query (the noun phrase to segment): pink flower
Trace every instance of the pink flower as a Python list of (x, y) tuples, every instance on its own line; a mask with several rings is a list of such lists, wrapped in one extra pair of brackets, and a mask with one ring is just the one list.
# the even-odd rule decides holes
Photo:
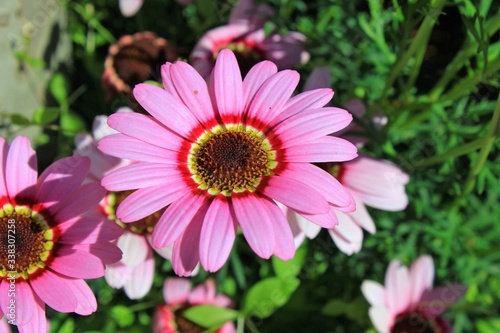
[(427, 332), (438, 333), (453, 333), (450, 323), (441, 316), (446, 309), (464, 295), (466, 287), (462, 285), (449, 285), (433, 289), (434, 270), (433, 259), (429, 256), (425, 255), (418, 258), (411, 266), (409, 270), (396, 260), (391, 261), (385, 276), (385, 287), (372, 280), (365, 280), (361, 286), (361, 290), (371, 306), (369, 313), (372, 322), (379, 333)]
[[(154, 213), (134, 223), (124, 224), (117, 219), (115, 214), (116, 208), (132, 191), (124, 191), (120, 192), (107, 192), (99, 204), (104, 216), (111, 220), (116, 222), (125, 229), (123, 233), (118, 239), (116, 244), (124, 254), (119, 262), (108, 265), (105, 274), (105, 279), (110, 286), (117, 289), (123, 288), (127, 296), (131, 299), (141, 298), (149, 292), (153, 282), (155, 265), (151, 242), (151, 233), (163, 210)], [(131, 165), (133, 161), (121, 159), (105, 154), (97, 149), (97, 142), (106, 136), (117, 133), (106, 124), (108, 116), (98, 116), (94, 118), (93, 131), (93, 137), (89, 135), (78, 135), (75, 140), (76, 146), (75, 153), (84, 156), (88, 156), (92, 162), (92, 167), (88, 178), (100, 181), (107, 173), (122, 166)], [(166, 259), (170, 259), (172, 248), (168, 247), (161, 249), (155, 251)], [(133, 112), (128, 108), (121, 108), (117, 112)]]
[[(409, 180), (409, 176), (396, 166), (389, 162), (362, 155), (348, 162), (322, 164), (326, 171), (334, 175), (345, 188), (350, 192), (356, 203), (356, 211), (349, 213), (335, 210), (339, 223), (336, 227), (328, 229), (334, 242), (341, 251), (349, 255), (359, 252), (362, 246), (363, 236), (363, 229), (375, 234), (375, 225), (367, 210), (366, 205), (376, 208), (391, 211), (397, 211), (405, 209), (408, 203), (408, 198), (405, 192), (405, 186)], [(296, 246), (300, 245), (306, 237), (311, 239), (317, 236), (321, 228), (307, 219), (284, 209), (294, 234)], [(322, 67), (314, 70), (305, 85), (305, 90), (329, 86), (330, 76), (328, 67)], [(363, 137), (344, 134), (347, 128), (354, 129), (355, 125), (351, 124), (339, 132), (348, 140), (361, 147), (365, 141)], [(365, 112), (364, 104), (354, 101), (348, 104), (352, 113), (359, 117), (363, 116)], [(360, 131), (359, 125), (356, 130)]]
[[(88, 315), (96, 311), (97, 303), (91, 290), (83, 279), (103, 277), (105, 264), (118, 261), (121, 257), (121, 253), (117, 247), (108, 242), (121, 234), (121, 229), (100, 216), (97, 205), (106, 191), (96, 181), (81, 185), (89, 170), (90, 160), (84, 157), (76, 156), (61, 159), (51, 165), (37, 178), (37, 164), (36, 157), (28, 138), (20, 136), (14, 139), (10, 147), (2, 137), (0, 141), (0, 236), (0, 307), (7, 320), (13, 320), (21, 332), (45, 332), (47, 327), (45, 315), (45, 304), (60, 312), (75, 312), (81, 315)], [(11, 310), (14, 302), (15, 309)]]
[(122, 133), (109, 136), (99, 141), (99, 149), (107, 154), (140, 161), (112, 172), (104, 177), (102, 184), (110, 191), (138, 190), (124, 200), (117, 210), (117, 215), (123, 223), (133, 222), (170, 204), (154, 229), (152, 239), (154, 247), (162, 247), (174, 244), (172, 261), (175, 272), (180, 275), (189, 274), (199, 260), (208, 271), (216, 271), (225, 263), (231, 250), (239, 224), (250, 247), (262, 258), (268, 258), (273, 254), (284, 260), (293, 258), (295, 250), (293, 237), (286, 220), (275, 201), (293, 209), (322, 227), (331, 228), (338, 222), (331, 208), (349, 211), (354, 209), (353, 199), (332, 176), (308, 162), (345, 161), (357, 156), (356, 147), (345, 140), (326, 135), (345, 127), (351, 120), (351, 116), (344, 110), (336, 108), (322, 108), (333, 96), (331, 89), (319, 89), (290, 98), (299, 80), (298, 72), (289, 70), (278, 72), (276, 66), (267, 60), (253, 67), (242, 82), (236, 58), (230, 50), (222, 50), (218, 58), (208, 87), (203, 78), (189, 65), (183, 62), (167, 63), (162, 69), (165, 90), (153, 85), (141, 84), (134, 89), (135, 97), (153, 117), (132, 113), (115, 114), (109, 117), (108, 124)]
[[(216, 294), (215, 283), (211, 278), (191, 291), (191, 284), (189, 280), (182, 278), (167, 278), (164, 283), (163, 294), (166, 304), (157, 307), (153, 318), (153, 333), (200, 332), (205, 331), (206, 328), (201, 327), (185, 318), (183, 314), (188, 308), (198, 305), (215, 305), (224, 308), (231, 306), (231, 300), (223, 294)], [(233, 323), (230, 322), (225, 324), (220, 328), (215, 331), (215, 333), (237, 333)]]
[(253, 0), (240, 0), (232, 12), (228, 25), (217, 27), (205, 33), (195, 46), (190, 56), (190, 60), (194, 68), (198, 70), (204, 78), (209, 78), (214, 65), (214, 60), (218, 55), (220, 50), (227, 48), (231, 49), (235, 52), (242, 74), (245, 75), (251, 67), (261, 60), (269, 60), (275, 63), (280, 70), (294, 67), (299, 64), (307, 62), (310, 54), (305, 50), (306, 37), (298, 32), (290, 32), (284, 36), (274, 33), (266, 35), (263, 28), (267, 18), (271, 17), (275, 14), (268, 5), (256, 5)]

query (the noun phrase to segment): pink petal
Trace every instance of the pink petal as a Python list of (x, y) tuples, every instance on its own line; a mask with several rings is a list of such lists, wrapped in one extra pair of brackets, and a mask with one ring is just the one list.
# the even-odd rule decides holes
[(410, 278), (408, 268), (401, 265), (399, 261), (393, 260), (388, 267), (385, 278), (385, 285), (387, 298), (386, 300), (387, 308), (394, 317), (406, 310), (409, 310), (410, 302)]
[(132, 300), (141, 298), (145, 296), (150, 290), (152, 286), (155, 268), (154, 265), (154, 257), (152, 251), (152, 249), (148, 247), (147, 255), (144, 261), (138, 265), (134, 267), (133, 271), (129, 278), (126, 282), (124, 286), (124, 290), (127, 296)]
[(330, 71), (327, 65), (321, 67), (317, 67), (312, 71), (304, 85), (303, 91), (308, 91), (316, 89), (325, 88), (329, 88), (331, 85), (331, 78)]
[[(0, 137), (0, 198), (6, 198), (8, 195), (6, 184), (6, 178), (5, 180), (6, 174), (6, 164), (9, 147), (8, 143), (6, 142), (4, 138)], [(3, 206), (4, 202), (0, 202), (0, 205)]]
[(178, 95), (176, 90), (172, 79), (171, 74), (172, 63), (168, 62), (161, 66), (161, 73), (162, 83), (164, 88), (166, 92), (175, 97), (180, 99), (179, 95)]
[(97, 302), (92, 290), (90, 288), (85, 281), (78, 279), (71, 279), (65, 281), (71, 289), (75, 296), (78, 304), (74, 312), (80, 315), (89, 315), (93, 313), (97, 310)]
[(191, 288), (191, 284), (190, 280), (183, 278), (166, 278), (163, 288), (163, 293), (164, 299), (167, 305), (171, 305), (172, 306), (186, 302), (188, 298)]
[(216, 288), (215, 283), (213, 279), (207, 279), (205, 283), (199, 285), (193, 289), (188, 298), (188, 302), (192, 305), (211, 303), (215, 297)]
[(325, 198), (313, 188), (294, 178), (280, 175), (280, 176), (270, 176), (264, 186), (258, 188), (258, 190), (267, 196), (295, 210), (312, 214), (324, 214), (328, 212), (330, 208)]
[(78, 305), (78, 300), (73, 290), (70, 280), (62, 277), (58, 274), (54, 273), (49, 270), (44, 270), (43, 275), (31, 280), (30, 283), (34, 291), (41, 299), (45, 303), (56, 311), (65, 313), (74, 312)]
[(91, 164), (89, 172), (87, 176), (88, 179), (96, 181), (100, 181), (103, 176), (110, 171), (118, 167), (126, 161), (116, 157), (111, 156), (100, 151), (97, 147), (97, 142), (88, 135), (84, 135), (78, 134), (75, 139), (76, 148), (73, 154), (76, 154), (89, 157), (91, 161)]
[[(0, 301), (0, 306), (7, 319), (12, 319), (9, 314), (12, 313), (7, 306), (13, 306), (9, 303), (13, 300), (15, 305), (14, 313), (15, 317), (15, 322), (20, 325), (24, 325), (30, 322), (34, 315), (36, 305), (33, 292), (28, 283), (24, 279), (12, 280), (8, 280), (9, 274), (7, 274), (0, 283)], [(14, 286), (10, 285), (14, 282)]]
[(272, 75), (269, 79), (265, 81), (256, 93), (248, 108), (247, 119), (257, 119), (264, 123), (268, 123), (276, 117), (283, 109), (283, 107), (292, 94), (298, 83), (300, 78), (299, 74), (295, 71), (289, 70), (285, 70)]
[(67, 244), (90, 244), (98, 242), (103, 242), (113, 240), (119, 237), (122, 233), (123, 229), (115, 223), (103, 217), (92, 216), (90, 217), (80, 217), (63, 223), (58, 225), (62, 233), (58, 241)]
[(219, 113), (222, 119), (228, 119), (228, 121), (240, 121), (241, 113), (243, 110), (243, 91), (241, 73), (234, 53), (228, 49), (225, 49), (219, 52), (212, 75), (213, 79), (213, 87), (216, 101)]
[[(164, 90), (156, 86), (147, 84), (137, 84), (133, 91), (134, 96), (139, 103), (155, 118), (174, 132), (186, 138), (189, 138), (192, 130), (198, 127), (199, 123), (194, 114), (180, 101), (173, 96), (169, 94)], [(172, 65), (171, 72), (172, 76), (173, 74), (175, 66), (180, 67), (184, 67), (183, 65), (179, 65), (181, 62)], [(192, 93), (193, 97), (195, 88), (203, 89), (200, 87), (195, 87)], [(195, 110), (202, 113), (202, 110)], [(184, 73), (182, 70), (179, 74)]]
[(262, 258), (267, 259), (272, 255), (275, 249), (275, 238), (273, 225), (274, 221), (271, 219), (275, 216), (272, 213), (268, 212), (269, 206), (262, 202), (268, 199), (255, 196), (251, 194), (246, 196), (232, 198), (233, 209), (246, 240), (254, 252)]
[(139, 189), (132, 193), (119, 204), (116, 214), (121, 221), (125, 223), (136, 221), (152, 214), (163, 208), (185, 195), (188, 189), (183, 179), (177, 179), (179, 180), (170, 182), (169, 186), (160, 185)]
[(452, 304), (456, 302), (465, 295), (468, 286), (457, 284), (448, 285), (435, 288), (431, 290), (427, 290), (424, 294), (421, 302), (418, 307), (418, 309), (427, 315), (435, 317), (439, 316)]
[(279, 207), (275, 203), (268, 201), (262, 201), (263, 204), (267, 206), (267, 213), (271, 216), (272, 224), (274, 228), (275, 244), (274, 254), (279, 258), (286, 261), (291, 259), (294, 257), (296, 248), (295, 247), (294, 238), (290, 227), (287, 221), (285, 216)]
[(230, 307), (232, 303), (232, 300), (228, 297), (223, 294), (217, 294), (213, 300), (213, 304), (218, 306), (221, 307)]
[(385, 300), (385, 291), (383, 286), (379, 283), (374, 281), (368, 280), (364, 280), (361, 286), (362, 293), (367, 300), (370, 305), (375, 306), (385, 306), (384, 298)]
[(109, 116), (108, 121), (109, 126), (128, 136), (147, 143), (167, 149), (177, 151), (181, 145), (183, 139), (171, 131), (156, 120), (149, 116), (133, 112), (123, 112), (121, 113), (116, 113)]
[(337, 217), (335, 213), (332, 209), (328, 209), (330, 210), (325, 214), (307, 214), (300, 212), (299, 214), (309, 221), (323, 228), (327, 228), (327, 229), (336, 227), (339, 223)]
[(369, 316), (372, 322), (378, 333), (390, 333), (390, 329), (392, 326), (395, 320), (390, 313), (387, 308), (383, 307), (371, 307), (369, 310)]
[(193, 219), (205, 201), (206, 199), (204, 195), (199, 195), (190, 193), (186, 194), (183, 191), (184, 196), (180, 198), (169, 206), (157, 223), (152, 235), (152, 240), (154, 247), (161, 248), (172, 244), (186, 228)]
[(230, 253), (236, 236), (237, 222), (231, 209), (226, 197), (222, 195), (218, 195), (212, 202), (206, 214), (201, 231), (200, 248), (200, 260), (204, 269), (210, 272), (214, 272), (220, 269), (228, 259)]
[(151, 186), (166, 184), (179, 179), (181, 176), (178, 171), (178, 166), (171, 164), (161, 164), (145, 162), (145, 163), (140, 162), (134, 164), (128, 165), (112, 172), (105, 177), (102, 182), (105, 187), (110, 191), (122, 191), (148, 187), (153, 187)]
[(108, 285), (113, 288), (118, 289), (122, 288), (125, 284), (130, 278), (133, 272), (136, 267), (132, 266), (127, 266), (119, 262), (114, 264), (107, 266), (105, 274), (105, 279)]
[(333, 90), (328, 88), (323, 89), (315, 89), (317, 90), (303, 92), (289, 99), (284, 106), (282, 112), (274, 119), (273, 123), (277, 124), (294, 115), (305, 110), (314, 109), (320, 108), (326, 105), (332, 98), (334, 94)]
[[(109, 126), (107, 122), (109, 117), (104, 115), (98, 115), (100, 116), (95, 116), (92, 125), (92, 135), (95, 140), (98, 141), (104, 137), (112, 134), (116, 134), (117, 132)], [(120, 113), (131, 113), (133, 112), (130, 108), (126, 107), (121, 107), (115, 112)]]
[(356, 207), (353, 197), (342, 184), (330, 174), (327, 172), (314, 165), (306, 163), (290, 163), (280, 174), (280, 175), (299, 180), (303, 180), (308, 185), (313, 188), (322, 195), (329, 203), (333, 205), (335, 209), (348, 212), (353, 211)]
[(352, 116), (346, 111), (342, 109), (329, 107), (318, 109), (312, 109), (300, 112), (286, 119), (274, 128), (273, 132), (283, 143), (282, 147), (288, 147), (309, 142), (344, 128), (352, 121)]
[[(36, 295), (34, 295), (34, 304), (33, 309), (34, 307), (33, 315), (30, 321), (23, 325), (20, 324), (19, 320), (17, 320), (17, 328), (20, 333), (49, 332), (48, 321), (46, 318), (45, 311), (45, 303)], [(11, 332), (9, 326), (5, 332)], [(0, 326), (0, 332), (4, 332), (1, 325)]]
[(35, 186), (37, 179), (37, 161), (35, 151), (31, 148), (29, 138), (22, 136), (17, 136), (12, 142), (8, 154), (5, 167), (5, 180), (8, 193), (11, 199), (15, 199), (16, 203), (23, 204), (32, 202), (35, 192)]
[(104, 264), (112, 264), (117, 262), (121, 260), (122, 256), (122, 251), (114, 244), (107, 242), (99, 242), (101, 243), (89, 244), (82, 244), (72, 245), (72, 248), (78, 250), (88, 252), (99, 258)]
[(350, 160), (358, 156), (356, 146), (345, 140), (340, 138), (329, 136), (328, 136), (317, 139), (314, 143), (309, 143), (290, 147), (285, 150), (286, 154), (283, 160), (289, 162), (341, 162)]
[(266, 37), (262, 44), (266, 54), (267, 59), (273, 61), (278, 67), (280, 69), (292, 68), (302, 63), (306, 63), (310, 57), (309, 53), (305, 49), (306, 36), (297, 32), (290, 32), (286, 35), (273, 34)]
[(337, 226), (328, 230), (332, 239), (339, 249), (341, 251), (348, 255), (353, 255), (351, 254), (357, 253), (361, 250), (363, 238), (363, 234), (362, 230), (348, 215), (341, 212), (337, 212), (337, 217), (339, 221)]
[(253, 30), (262, 28), (268, 19), (275, 15), (274, 10), (268, 5), (263, 3), (258, 5), (252, 0), (245, 0), (241, 1), (238, 1), (235, 6), (231, 11), (229, 19), (229, 24), (245, 24), (249, 25), (250, 29)]
[[(53, 214), (60, 209), (68, 205), (68, 201), (73, 194), (81, 185), (86, 176), (90, 166), (90, 158), (76, 155), (75, 156), (63, 158), (55, 162), (44, 171), (38, 180), (37, 193), (38, 202), (43, 203), (44, 207), (48, 207)], [(70, 201), (69, 205), (74, 206)]]
[(121, 262), (128, 266), (136, 266), (140, 264), (145, 261), (149, 252), (151, 252), (149, 244), (145, 237), (146, 236), (141, 235), (125, 230), (123, 234), (118, 239), (116, 244), (123, 251), (123, 256)]
[(204, 125), (214, 120), (215, 115), (213, 109), (206, 82), (200, 74), (190, 65), (182, 61), (178, 61), (171, 66), (170, 69), (171, 78), (175, 88), (178, 97), (190, 111), (198, 121)]
[(122, 134), (116, 134), (105, 137), (101, 140), (98, 145), (99, 150), (107, 154), (118, 157), (138, 161), (151, 162), (156, 163), (177, 164), (177, 161), (179, 153), (146, 143)]
[[(318, 235), (321, 230), (321, 226), (318, 225), (308, 220), (300, 214), (296, 212), (291, 209), (287, 208), (286, 215), (288, 220), (291, 225), (295, 223), (299, 229), (303, 232), (306, 237), (310, 239), (314, 239)], [(293, 233), (293, 227), (292, 230)]]
[(94, 181), (86, 184), (77, 189), (71, 197), (67, 199), (65, 205), (58, 205), (58, 210), (55, 214), (56, 219), (61, 222), (66, 221), (86, 213), (89, 209), (97, 206), (107, 192), (99, 183)]
[(376, 230), (375, 225), (369, 213), (366, 208), (366, 207), (356, 195), (353, 195), (356, 205), (355, 204), (356, 210), (349, 214), (352, 220), (358, 225), (372, 234), (374, 234)]
[(70, 277), (87, 279), (98, 278), (104, 276), (104, 265), (99, 258), (87, 252), (81, 251), (63, 246), (56, 250), (53, 260), (49, 266), (51, 269), (63, 275)]
[(139, 10), (140, 9), (142, 5), (144, 0), (119, 0), (119, 7), (121, 12), (123, 16), (128, 17), (134, 16)]
[(425, 291), (432, 289), (434, 277), (434, 266), (432, 257), (425, 255), (420, 257), (412, 264), (410, 268), (411, 290), (411, 302), (412, 306), (417, 304), (421, 300), (423, 295)]
[(242, 88), (243, 90), (244, 108), (246, 110), (252, 101), (255, 95), (264, 82), (273, 75), (277, 73), (277, 68), (275, 64), (269, 61), (262, 61), (252, 67), (244, 78)]

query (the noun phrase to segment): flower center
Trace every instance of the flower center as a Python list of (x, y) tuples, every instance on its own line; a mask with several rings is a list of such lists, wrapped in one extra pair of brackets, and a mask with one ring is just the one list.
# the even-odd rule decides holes
[(119, 204), (127, 197), (135, 191), (129, 190), (130, 191), (113, 192), (109, 192), (105, 199), (104, 210), (107, 215), (108, 219), (116, 221), (117, 223), (125, 229), (138, 234), (143, 235), (148, 233), (152, 233), (156, 224), (163, 213), (167, 207), (161, 209), (154, 213), (140, 220), (130, 223), (122, 223), (116, 216), (116, 210)]
[(403, 316), (399, 317), (391, 330), (391, 333), (439, 333), (439, 331), (431, 320), (426, 319), (423, 315), (414, 312), (415, 313), (407, 314)]
[(226, 125), (225, 129), (218, 126), (210, 132), (205, 132), (191, 148), (189, 156), (189, 168), (193, 176), (192, 177), (202, 190), (206, 190), (211, 194), (216, 195), (220, 193), (229, 196), (234, 192), (243, 192), (247, 190), (253, 192), (260, 182), (262, 177), (271, 175), (277, 164), (274, 160), (276, 155), (269, 142), (260, 132), (248, 126), (244, 129), (242, 125)]
[(26, 279), (32, 274), (40, 268), (44, 268), (47, 261), (51, 256), (54, 245), (54, 232), (48, 225), (41, 215), (24, 206), (18, 206), (14, 207), (8, 203), (0, 211), (0, 276), (3, 277), (7, 275), (17, 278), (20, 276)]

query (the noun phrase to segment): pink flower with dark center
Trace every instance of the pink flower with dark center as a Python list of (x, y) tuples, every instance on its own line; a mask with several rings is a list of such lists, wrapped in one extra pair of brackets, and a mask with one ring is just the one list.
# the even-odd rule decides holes
[[(328, 173), (333, 174), (344, 187), (350, 192), (356, 203), (356, 211), (349, 213), (335, 210), (339, 223), (338, 225), (328, 230), (334, 242), (341, 251), (349, 255), (359, 252), (362, 248), (363, 234), (363, 229), (373, 234), (376, 230), (375, 225), (365, 206), (369, 206), (388, 211), (397, 211), (405, 209), (408, 203), (408, 198), (405, 192), (405, 186), (409, 180), (409, 176), (396, 166), (387, 161), (372, 158), (364, 155), (360, 156), (350, 161), (339, 163), (326, 163), (321, 165)], [(317, 236), (321, 228), (302, 216), (289, 212), (285, 209), (289, 222), (294, 233), (296, 246), (300, 245), (306, 237), (311, 239)], [(314, 70), (305, 85), (304, 90), (330, 86), (330, 76), (328, 67), (322, 67)], [(365, 138), (359, 135), (350, 135), (347, 129), (359, 132), (362, 128), (357, 125), (351, 124), (338, 133), (359, 147), (365, 143)], [(353, 101), (348, 104), (350, 112), (361, 118), (366, 111), (364, 105), (359, 101)], [(379, 116), (380, 122), (384, 121)]]
[[(164, 209), (158, 211), (135, 222), (126, 224), (120, 222), (116, 217), (116, 207), (133, 191), (123, 191), (119, 192), (107, 192), (99, 204), (104, 216), (124, 227), (124, 231), (115, 244), (123, 251), (123, 257), (119, 262), (107, 265), (105, 276), (106, 282), (112, 287), (118, 289), (123, 288), (127, 296), (132, 299), (143, 298), (150, 290), (153, 282), (155, 266), (154, 256), (151, 244), (151, 234)], [(103, 153), (97, 149), (97, 141), (109, 135), (117, 133), (107, 125), (108, 116), (98, 116), (94, 119), (93, 130), (93, 136), (80, 134), (75, 138), (76, 148), (75, 153), (83, 156), (87, 156), (92, 160), (92, 167), (88, 179), (101, 181), (105, 174), (122, 166), (131, 165), (132, 161), (120, 159)], [(166, 247), (155, 251), (166, 259), (170, 259), (172, 248)], [(128, 108), (121, 108), (117, 112), (133, 112)]]
[(112, 155), (139, 162), (112, 172), (104, 177), (102, 184), (110, 191), (138, 190), (125, 199), (117, 209), (117, 216), (124, 223), (134, 222), (170, 204), (153, 231), (152, 239), (154, 247), (163, 247), (174, 243), (172, 261), (175, 272), (181, 275), (189, 274), (199, 261), (206, 270), (216, 271), (225, 263), (231, 250), (239, 225), (251, 248), (262, 258), (268, 258), (273, 254), (285, 260), (292, 258), (295, 252), (293, 236), (285, 217), (275, 202), (289, 207), (322, 227), (330, 228), (338, 223), (332, 208), (348, 212), (354, 209), (354, 200), (335, 178), (308, 162), (345, 161), (358, 156), (355, 146), (344, 140), (328, 135), (348, 125), (352, 118), (344, 109), (322, 107), (334, 96), (331, 89), (314, 90), (290, 98), (299, 80), (298, 72), (287, 70), (279, 72), (273, 63), (265, 61), (253, 67), (243, 81), (234, 54), (229, 50), (223, 50), (218, 57), (209, 87), (196, 70), (184, 62), (168, 63), (163, 66), (162, 72), (165, 90), (153, 85), (141, 84), (134, 89), (134, 96), (153, 117), (132, 113), (113, 114), (108, 118), (108, 125), (122, 133), (109, 136), (99, 141), (99, 150)]
[[(121, 260), (121, 252), (117, 247), (109, 242), (121, 235), (122, 229), (102, 217), (97, 207), (105, 192), (98, 182), (92, 182), (82, 185), (90, 166), (90, 160), (84, 157), (76, 156), (61, 159), (52, 164), (37, 178), (37, 164), (36, 157), (28, 138), (20, 136), (14, 139), (10, 147), (3, 138), (0, 138), (0, 303), (1, 311), (9, 321), (13, 319), (21, 332), (46, 332), (47, 322), (45, 316), (45, 304), (59, 312), (75, 312), (81, 315), (88, 315), (96, 311), (97, 303), (92, 291), (82, 279), (103, 277), (105, 265)], [(11, 295), (12, 287), (16, 291)], [(11, 310), (14, 302), (15, 309)]]
[(208, 79), (220, 50), (227, 48), (232, 49), (237, 58), (242, 75), (246, 74), (253, 65), (263, 60), (269, 60), (275, 63), (280, 70), (291, 68), (308, 61), (310, 55), (305, 49), (306, 37), (298, 32), (289, 32), (286, 36), (273, 33), (266, 35), (263, 28), (266, 20), (274, 15), (273, 9), (264, 4), (257, 6), (253, 0), (240, 0), (231, 13), (228, 25), (217, 27), (205, 33), (195, 46), (190, 56), (190, 61), (203, 77)]
[[(189, 280), (182, 278), (167, 278), (164, 283), (163, 294), (166, 304), (157, 307), (153, 318), (153, 333), (197, 333), (205, 332), (207, 328), (197, 325), (183, 316), (184, 312), (191, 307), (199, 305), (214, 305), (225, 308), (231, 306), (231, 300), (226, 296), (222, 294), (216, 294), (215, 282), (211, 279), (191, 290), (191, 284)], [(218, 333), (237, 333), (233, 323), (229, 322), (213, 332)]]
[(369, 313), (372, 322), (379, 333), (453, 333), (450, 322), (441, 315), (447, 308), (463, 296), (467, 288), (462, 285), (451, 285), (433, 288), (434, 270), (433, 259), (426, 255), (420, 257), (411, 265), (410, 270), (396, 260), (391, 261), (385, 276), (385, 287), (372, 280), (365, 280), (361, 286), (361, 290), (371, 306)]

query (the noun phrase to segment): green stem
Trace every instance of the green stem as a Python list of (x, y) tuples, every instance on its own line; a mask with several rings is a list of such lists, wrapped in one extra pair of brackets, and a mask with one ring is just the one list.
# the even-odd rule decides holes
[(388, 76), (382, 95), (382, 99), (386, 98), (389, 92), (389, 90), (400, 73), (418, 49), (425, 48), (425, 44), (428, 39), (434, 25), (437, 20), (438, 15), (435, 14), (441, 11), (447, 0), (437, 0), (432, 8), (426, 16), (407, 50), (399, 59), (393, 67)]
[(480, 172), (492, 148), (495, 141), (498, 136), (500, 123), (500, 94), (499, 94), (496, 105), (495, 110), (493, 114), (488, 133), (484, 139), (484, 143), (482, 148), (472, 168), (469, 173), (464, 185), (462, 194), (459, 199), (460, 201), (464, 199), (470, 193), (471, 193), (475, 185), (477, 176)]
[(454, 158), (463, 155), (467, 154), (480, 148), (485, 145), (486, 138), (482, 138), (465, 144), (459, 147), (457, 147), (443, 154), (430, 157), (414, 163), (414, 167), (426, 167), (430, 165), (441, 163), (449, 159), (450, 158)]
[(245, 321), (245, 320), (244, 316), (238, 316), (237, 321), (237, 333), (244, 333)]

